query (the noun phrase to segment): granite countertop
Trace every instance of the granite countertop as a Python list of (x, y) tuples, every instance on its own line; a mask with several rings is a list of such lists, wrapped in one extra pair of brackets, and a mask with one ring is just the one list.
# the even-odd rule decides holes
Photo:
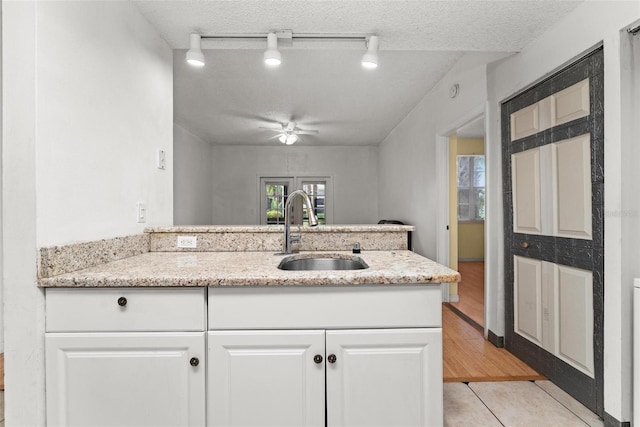
[[(92, 267), (39, 280), (38, 287), (144, 287), (259, 286), (324, 285), (412, 284), (434, 284), (460, 281), (460, 276), (457, 272), (408, 250), (391, 251), (364, 251), (358, 255), (369, 265), (369, 269), (346, 271), (284, 271), (276, 268), (285, 255), (275, 255), (271, 252), (150, 252)], [(297, 255), (303, 257), (316, 256), (326, 252), (304, 252)], [(349, 252), (330, 252), (343, 257), (354, 256)]]
[[(208, 225), (204, 226), (182, 226), (150, 227), (144, 229), (145, 233), (279, 233), (283, 233), (283, 225)], [(380, 224), (343, 224), (339, 225), (320, 225), (315, 227), (292, 225), (291, 230), (296, 232), (315, 233), (333, 233), (356, 232), (402, 232), (415, 231), (417, 227), (410, 225)]]

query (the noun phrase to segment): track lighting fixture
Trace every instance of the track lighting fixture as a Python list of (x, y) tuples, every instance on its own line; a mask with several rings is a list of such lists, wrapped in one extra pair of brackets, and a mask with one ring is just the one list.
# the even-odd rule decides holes
[(273, 66), (277, 66), (281, 64), (281, 55), (278, 49), (278, 38), (274, 32), (270, 32), (267, 36), (267, 49), (264, 53), (264, 62), (268, 65)]
[(201, 49), (201, 36), (193, 32), (190, 36), (190, 48), (186, 54), (186, 59), (189, 64), (193, 66), (201, 67), (205, 65), (204, 55)]
[(362, 66), (367, 69), (373, 69), (377, 68), (378, 64), (378, 53), (379, 41), (378, 36), (373, 35), (369, 37), (367, 44), (367, 51), (364, 55), (362, 59)]
[(192, 32), (190, 39), (190, 48), (186, 55), (187, 61), (192, 65), (197, 66), (201, 66), (205, 65), (204, 56), (201, 49), (201, 39), (235, 39), (264, 40), (265, 35), (267, 39), (267, 50), (264, 51), (264, 62), (270, 66), (277, 66), (281, 64), (282, 60), (282, 56), (278, 49), (279, 38), (288, 46), (294, 39), (315, 40), (324, 40), (359, 41), (364, 41), (367, 47), (367, 51), (362, 58), (362, 67), (369, 69), (377, 69), (378, 63), (379, 37), (375, 35), (347, 33), (329, 33), (325, 34), (319, 33), (294, 33), (290, 30), (275, 30), (265, 34), (246, 34), (238, 33), (207, 35), (202, 36)]

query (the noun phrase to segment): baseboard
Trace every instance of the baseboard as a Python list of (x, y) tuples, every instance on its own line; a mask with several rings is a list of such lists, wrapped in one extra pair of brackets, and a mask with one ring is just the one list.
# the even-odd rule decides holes
[(609, 414), (608, 414), (605, 410), (603, 420), (604, 418), (604, 426), (607, 427), (631, 427), (631, 422), (628, 421), (622, 422), (618, 420), (614, 417)]
[(495, 347), (502, 348), (504, 348), (504, 338), (505, 337), (496, 335), (495, 333), (490, 330), (488, 330), (488, 341), (492, 343)]
[(442, 302), (445, 303), (450, 302), (449, 289), (449, 283), (441, 283)]
[(449, 302), (459, 302), (459, 295), (449, 295)]
[(483, 262), (486, 260), (483, 258), (460, 258), (459, 257), (458, 262)]

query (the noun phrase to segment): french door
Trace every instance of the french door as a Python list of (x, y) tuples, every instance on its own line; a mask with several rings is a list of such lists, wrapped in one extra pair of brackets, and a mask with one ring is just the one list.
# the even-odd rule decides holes
[(603, 416), (604, 227), (603, 50), (599, 48), (536, 86), (502, 104), (502, 135), (505, 236), (505, 307), (506, 319), (505, 346), (511, 351), (596, 413)]

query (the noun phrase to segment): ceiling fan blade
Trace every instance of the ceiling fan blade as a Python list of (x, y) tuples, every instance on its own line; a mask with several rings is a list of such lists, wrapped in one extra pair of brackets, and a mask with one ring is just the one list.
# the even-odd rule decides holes
[(257, 128), (260, 129), (273, 131), (280, 132), (284, 131), (283, 130), (282, 128), (270, 127), (265, 127), (261, 126)]
[(317, 130), (307, 130), (297, 129), (295, 132), (296, 134), (301, 135), (315, 135), (319, 134), (319, 131)]
[(278, 138), (282, 136), (283, 134), (281, 133), (279, 133), (267, 139), (269, 140)]

